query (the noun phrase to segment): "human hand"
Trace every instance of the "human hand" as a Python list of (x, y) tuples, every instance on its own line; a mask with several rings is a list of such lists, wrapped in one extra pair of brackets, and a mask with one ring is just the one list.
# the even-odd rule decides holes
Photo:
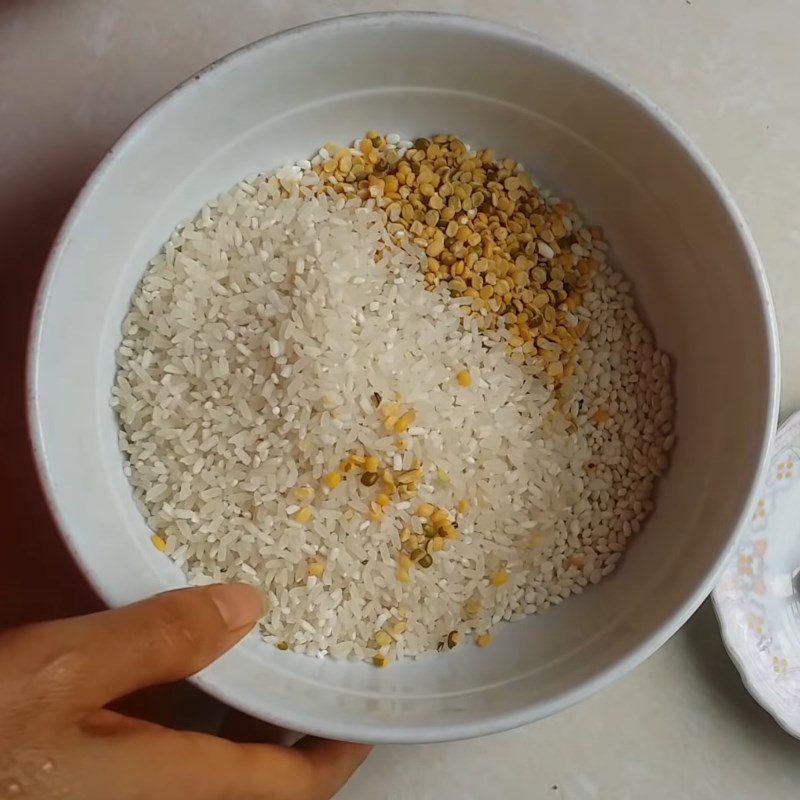
[(0, 798), (107, 800), (312, 800), (331, 797), (368, 755), (369, 746), (306, 738), (292, 748), (266, 744), (238, 744), (206, 734), (172, 730), (103, 708), (112, 700), (149, 685), (177, 680), (197, 672), (238, 642), (263, 613), (260, 593), (244, 584), (221, 584), (169, 592), (124, 608), (82, 617), (30, 625), (0, 635)]

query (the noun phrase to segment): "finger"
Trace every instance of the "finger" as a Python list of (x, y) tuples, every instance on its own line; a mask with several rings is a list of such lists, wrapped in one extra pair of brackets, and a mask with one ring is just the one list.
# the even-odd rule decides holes
[(364, 761), (372, 750), (370, 745), (322, 739), (314, 737), (306, 737), (291, 749), (303, 753), (309, 759), (318, 782), (322, 785), (323, 791), (322, 796), (326, 798), (335, 794)]
[(47, 651), (41, 666), (40, 682), (55, 683), (68, 691), (63, 691), (73, 708), (92, 708), (142, 687), (175, 680), (194, 674), (230, 648), (246, 633), (263, 613), (263, 601), (259, 591), (245, 584), (217, 584), (212, 586), (171, 591), (120, 609), (31, 627), (24, 638), (29, 648), (45, 647)]
[(112, 736), (135, 730), (147, 729), (152, 730), (163, 730), (163, 726), (155, 722), (125, 715), (109, 708), (100, 708), (89, 712), (81, 718), (80, 727), (84, 732), (100, 736)]
[(315, 739), (305, 740), (302, 747), (289, 748), (273, 745), (237, 744), (205, 734), (171, 731), (167, 729), (126, 728), (121, 725), (119, 735), (94, 737), (91, 760), (118, 785), (123, 785), (132, 795), (146, 797), (150, 800), (172, 800), (176, 797), (191, 797), (195, 800), (217, 800), (223, 796), (251, 800), (326, 800), (338, 790), (363, 761), (369, 751), (369, 746)]

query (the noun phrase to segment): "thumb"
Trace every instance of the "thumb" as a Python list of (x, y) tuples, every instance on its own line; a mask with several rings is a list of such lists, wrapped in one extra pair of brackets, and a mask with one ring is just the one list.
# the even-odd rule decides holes
[(246, 584), (232, 583), (170, 591), (120, 609), (34, 626), (29, 631), (31, 644), (47, 642), (49, 657), (44, 658), (50, 669), (60, 673), (60, 682), (66, 681), (71, 691), (64, 693), (80, 708), (96, 708), (144, 686), (176, 680), (194, 674), (229, 649), (245, 635), (264, 612), (262, 594), (255, 588)]

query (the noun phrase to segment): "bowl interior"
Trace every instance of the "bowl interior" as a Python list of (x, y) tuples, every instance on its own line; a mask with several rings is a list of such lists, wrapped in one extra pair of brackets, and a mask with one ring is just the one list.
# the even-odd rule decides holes
[(239, 179), (309, 155), (326, 140), (345, 142), (372, 128), (413, 136), (447, 131), (522, 161), (543, 185), (576, 202), (587, 220), (604, 226), (616, 263), (634, 280), (640, 306), (663, 348), (675, 357), (679, 437), (671, 468), (659, 485), (657, 510), (632, 545), (620, 570), (599, 586), (548, 612), (502, 629), (489, 649), (467, 647), (383, 670), (281, 653), (252, 636), (200, 675), (202, 685), (248, 712), (303, 731), (371, 741), (421, 741), (481, 734), (539, 718), (575, 701), (646, 656), (679, 626), (710, 588), (710, 580), (748, 500), (774, 416), (775, 374), (770, 312), (746, 239), (707, 175), (656, 113), (603, 79), (520, 34), (474, 21), (427, 15), (382, 15), (333, 21), (280, 35), (239, 52), (189, 82), (142, 118), (113, 150), (79, 201), (54, 252), (42, 294), (33, 345), (31, 409), (35, 442), (47, 490), (65, 535), (87, 573), (110, 604), (121, 604), (182, 583), (182, 573), (153, 548), (122, 473), (114, 419), (108, 404), (121, 321), (144, 267), (178, 223)]

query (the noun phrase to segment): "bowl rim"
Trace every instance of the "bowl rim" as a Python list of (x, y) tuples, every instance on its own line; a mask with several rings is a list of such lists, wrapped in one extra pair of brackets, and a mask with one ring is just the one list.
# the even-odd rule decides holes
[[(746, 519), (768, 465), (777, 423), (780, 379), (777, 323), (767, 277), (754, 240), (731, 194), (710, 162), (676, 123), (652, 101), (626, 81), (570, 51), (556, 47), (529, 30), (470, 16), (424, 11), (392, 11), (351, 14), (314, 21), (274, 33), (236, 49), (205, 66), (159, 98), (134, 119), (113, 144), (85, 182), (65, 218), (47, 256), (34, 303), (27, 350), (25, 398), (30, 439), (40, 483), (48, 505), (69, 552), (104, 603), (115, 607), (114, 590), (82, 555), (68, 520), (61, 512), (58, 491), (49, 468), (42, 422), (37, 403), (40, 346), (48, 298), (58, 265), (71, 236), (72, 229), (96, 189), (114, 165), (118, 153), (179, 94), (208, 75), (280, 41), (302, 38), (311, 32), (364, 28), (373, 25), (439, 25), (450, 29), (488, 35), (540, 51), (549, 58), (568, 64), (625, 98), (665, 131), (705, 178), (733, 225), (749, 264), (766, 330), (769, 384), (766, 396), (767, 408), (761, 438), (761, 446), (746, 497), (742, 498), (737, 521), (711, 567), (688, 593), (685, 600), (650, 633), (644, 636), (621, 657), (589, 678), (543, 702), (470, 721), (430, 725), (420, 728), (384, 723), (351, 724), (302, 718), (300, 714), (271, 708), (268, 715), (272, 723), (320, 736), (380, 743), (424, 743), (459, 740), (505, 731), (553, 715), (591, 696), (642, 663), (679, 630), (709, 594), (734, 547), (737, 533)], [(222, 702), (257, 717), (266, 716), (249, 697), (201, 672), (189, 679)]]

